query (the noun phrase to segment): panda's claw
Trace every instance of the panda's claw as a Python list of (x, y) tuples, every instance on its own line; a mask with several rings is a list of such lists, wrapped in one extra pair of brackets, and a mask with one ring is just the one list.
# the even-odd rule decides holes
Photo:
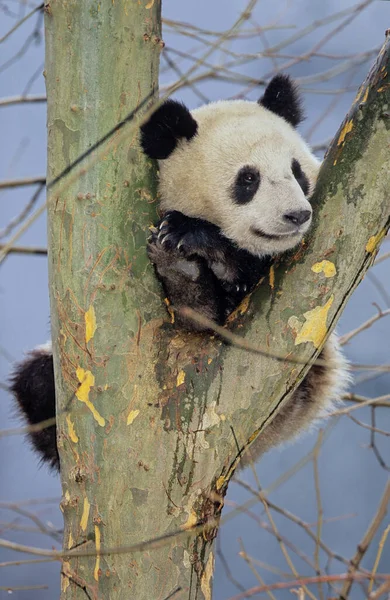
[(159, 240), (162, 246), (166, 247), (169, 249), (173, 248), (175, 244), (174, 243), (174, 237), (171, 233), (167, 233), (159, 236)]

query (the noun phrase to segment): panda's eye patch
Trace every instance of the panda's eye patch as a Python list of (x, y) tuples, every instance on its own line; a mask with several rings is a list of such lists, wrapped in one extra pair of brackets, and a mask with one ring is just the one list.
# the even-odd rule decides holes
[(293, 159), (291, 167), (294, 176), (301, 188), (306, 197), (307, 194), (308, 196), (309, 188), (309, 182), (306, 176), (301, 167), (300, 163), (295, 159)]
[(234, 201), (238, 204), (244, 204), (250, 202), (253, 198), (257, 191), (260, 183), (260, 174), (257, 168), (250, 166), (243, 166), (238, 172), (234, 183), (232, 187), (232, 196)]

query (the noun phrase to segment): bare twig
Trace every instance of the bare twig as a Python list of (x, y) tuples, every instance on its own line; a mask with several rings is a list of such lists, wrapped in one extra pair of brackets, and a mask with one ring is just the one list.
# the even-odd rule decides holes
[(13, 33), (30, 18), (37, 12), (43, 10), (44, 4), (43, 2), (42, 4), (41, 4), (37, 6), (18, 22), (1, 38), (0, 39), (0, 44), (2, 43)]
[(339, 341), (342, 346), (348, 343), (350, 340), (361, 332), (369, 328), (377, 321), (386, 316), (390, 315), (390, 309), (383, 310), (379, 310), (378, 313), (363, 323), (356, 329), (342, 336)]
[[(366, 553), (384, 518), (387, 513), (390, 497), (390, 482), (387, 482), (376, 513), (361, 541), (359, 543), (355, 554), (350, 562), (350, 567), (348, 570), (348, 575), (355, 575), (360, 565), (361, 561)], [(347, 600), (353, 583), (353, 578), (351, 578), (346, 580), (338, 600)]]
[(5, 189), (20, 187), (26, 186), (37, 185), (37, 184), (42, 185), (46, 183), (46, 178), (42, 176), (36, 177), (20, 179), (4, 181), (0, 181), (0, 190)]
[[(47, 248), (39, 247), (16, 246), (12, 246), (7, 249), (7, 253), (14, 254), (37, 255), (47, 256)], [(4, 244), (0, 244), (0, 251), (6, 247)]]
[(19, 104), (42, 103), (46, 103), (47, 100), (45, 95), (32, 95), (28, 96), (24, 95), (19, 95), (21, 96), (16, 96), (5, 98), (0, 99), (0, 107), (10, 106), (12, 105)]

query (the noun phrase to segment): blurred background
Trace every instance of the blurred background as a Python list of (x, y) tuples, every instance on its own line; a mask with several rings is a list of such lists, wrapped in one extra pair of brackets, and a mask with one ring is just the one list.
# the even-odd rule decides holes
[[(295, 579), (293, 571), (306, 576), (344, 573), (380, 503), (390, 470), (390, 374), (356, 373), (351, 392), (374, 403), (363, 407), (347, 401), (348, 414), (331, 418), (320, 432), (313, 432), (291, 446), (269, 453), (254, 469), (241, 472), (229, 488), (222, 527), (218, 539), (218, 555), (214, 587), (214, 600), (225, 600), (256, 586)], [(41, 467), (22, 434), (8, 435), (7, 430), (20, 426), (6, 385), (13, 361), (21, 359), (25, 351), (45, 342), (50, 336), (45, 212), (31, 224), (28, 219), (45, 200), (43, 189), (38, 193), (46, 168), (46, 122), (43, 14), (31, 0), (0, 0), (0, 386), (0, 538), (37, 547), (60, 549), (62, 520), (58, 505), (60, 497), (59, 478)], [(341, 123), (384, 40), (386, 28), (390, 26), (390, 2), (369, 0), (358, 3), (348, 0), (313, 1), (265, 0), (256, 2), (251, 14), (234, 34), (223, 41), (175, 95), (192, 109), (211, 100), (231, 98), (257, 99), (262, 93), (262, 82), (281, 70), (292, 74), (304, 92), (307, 118), (300, 130), (320, 157)], [(191, 0), (187, 1), (171, 0), (163, 5), (163, 38), (166, 45), (161, 57), (161, 88), (168, 89), (232, 25), (248, 4), (242, 0)], [(383, 312), (375, 322), (343, 346), (350, 361), (375, 365), (389, 362), (390, 313), (389, 242), (386, 238), (377, 262), (351, 298), (337, 329), (342, 336), (358, 328), (368, 319)], [(59, 564), (54, 562), (14, 564), (34, 557), (0, 548), (0, 599), (38, 600), (59, 598)], [(377, 564), (377, 572), (390, 572), (390, 542), (385, 540), (389, 521), (385, 518), (376, 529), (360, 565), (370, 570)], [(338, 582), (310, 586), (310, 594), (298, 598), (337, 598)], [(369, 597), (368, 584), (355, 583), (348, 597), (357, 600)], [(255, 596), (286, 600), (293, 597), (289, 588)], [(259, 487), (268, 492), (272, 507), (265, 508), (256, 496)], [(15, 248), (4, 257), (2, 249), (8, 241)], [(38, 183), (26, 186), (23, 180), (32, 178)]]

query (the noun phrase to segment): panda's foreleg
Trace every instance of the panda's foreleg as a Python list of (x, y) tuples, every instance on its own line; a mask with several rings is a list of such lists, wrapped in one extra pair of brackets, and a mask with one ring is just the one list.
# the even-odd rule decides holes
[[(149, 257), (155, 266), (157, 274), (163, 284), (169, 300), (176, 306), (190, 306), (218, 324), (223, 324), (227, 317), (253, 288), (265, 271), (269, 269), (269, 259), (261, 259), (239, 248), (221, 233), (218, 227), (202, 219), (189, 217), (177, 211), (171, 211), (165, 214), (154, 230), (148, 246)], [(179, 323), (188, 329), (188, 323)], [(193, 326), (189, 329), (197, 329)]]
[[(148, 242), (148, 255), (155, 268), (156, 274), (162, 284), (167, 298), (174, 309), (189, 307), (219, 324), (223, 322), (225, 313), (225, 295), (219, 284), (217, 279), (202, 257), (193, 255), (189, 258), (185, 257), (181, 251), (174, 247), (163, 244), (156, 231)], [(179, 310), (173, 313), (174, 325), (190, 330), (204, 330), (204, 327), (198, 325), (193, 321), (182, 316)]]
[[(53, 358), (50, 344), (45, 347), (37, 348), (29, 353), (25, 359), (16, 366), (11, 377), (11, 390), (15, 396), (20, 411), (30, 425), (37, 425), (46, 420), (55, 418), (55, 395)], [(59, 468), (59, 460), (56, 439), (56, 427), (54, 423), (29, 433), (29, 437), (34, 447), (38, 452), (43, 460), (49, 463), (52, 467)]]
[(246, 466), (257, 459), (271, 448), (292, 440), (315, 425), (322, 418), (328, 415), (340, 402), (350, 382), (350, 376), (348, 370), (348, 364), (340, 350), (336, 334), (332, 334), (318, 357), (327, 363), (326, 365), (313, 365), (304, 379), (285, 405), (248, 448), (241, 461), (241, 466)]

